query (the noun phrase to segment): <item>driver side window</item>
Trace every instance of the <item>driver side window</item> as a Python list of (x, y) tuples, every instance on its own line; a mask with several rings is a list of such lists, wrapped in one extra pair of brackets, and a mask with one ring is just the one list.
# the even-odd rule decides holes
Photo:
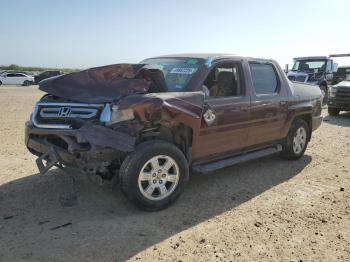
[(208, 93), (209, 97), (225, 97), (240, 96), (243, 94), (243, 90), (241, 80), (240, 68), (239, 68), (238, 64), (232, 63), (224, 63), (216, 66), (212, 69), (207, 78), (204, 82), (204, 86), (203, 89)]

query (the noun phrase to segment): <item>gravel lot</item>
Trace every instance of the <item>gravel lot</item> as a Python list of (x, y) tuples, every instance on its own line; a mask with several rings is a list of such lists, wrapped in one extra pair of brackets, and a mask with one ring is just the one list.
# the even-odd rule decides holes
[(122, 261), (126, 260), (209, 261), (350, 261), (350, 113), (344, 113), (337, 117), (329, 117), (324, 110), (325, 121), (320, 129), (315, 132), (304, 157), (298, 161), (292, 162), (273, 156), (232, 167), (210, 175), (192, 175), (189, 185), (180, 199), (170, 208), (161, 212), (147, 213), (138, 210), (125, 199), (118, 188), (100, 187), (90, 182), (85, 176), (79, 175), (72, 177), (59, 170), (54, 170), (43, 176), (38, 174), (34, 157), (26, 149), (23, 142), (23, 126), (31, 111), (36, 100), (43, 94), (34, 87), (14, 87), (0, 86), (0, 146), (0, 261)]

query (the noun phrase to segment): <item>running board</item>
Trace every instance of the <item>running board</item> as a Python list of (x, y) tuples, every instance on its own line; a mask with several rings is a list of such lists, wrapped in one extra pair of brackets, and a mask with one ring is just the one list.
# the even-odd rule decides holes
[(195, 165), (191, 168), (196, 172), (201, 173), (207, 173), (221, 169), (227, 167), (240, 163), (248, 161), (266, 156), (277, 153), (281, 151), (282, 151), (282, 146), (278, 144), (274, 146), (255, 151), (250, 152), (230, 158), (228, 158), (214, 162), (209, 163), (207, 164), (199, 165)]

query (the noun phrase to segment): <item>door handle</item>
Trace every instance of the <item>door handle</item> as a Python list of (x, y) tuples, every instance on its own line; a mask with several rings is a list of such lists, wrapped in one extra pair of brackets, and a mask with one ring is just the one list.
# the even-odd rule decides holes
[(280, 105), (286, 105), (288, 103), (285, 101), (280, 101)]

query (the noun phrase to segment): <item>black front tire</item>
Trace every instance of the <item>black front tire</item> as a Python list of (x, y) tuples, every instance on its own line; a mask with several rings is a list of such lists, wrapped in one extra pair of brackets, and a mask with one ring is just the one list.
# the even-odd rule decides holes
[(26, 80), (23, 82), (23, 86), (30, 86), (31, 85), (31, 81)]
[(1, 87), (2, 83), (0, 80), (0, 85)]
[[(296, 160), (302, 157), (307, 147), (308, 143), (310, 139), (310, 131), (309, 126), (305, 120), (301, 119), (298, 119), (294, 120), (287, 136), (284, 143), (282, 153), (281, 151), (281, 156), (285, 159), (292, 160)], [(294, 146), (293, 141), (296, 135), (296, 133), (300, 128), (304, 129), (306, 135), (305, 139), (305, 144), (301, 150), (300, 152), (295, 150)]]
[(339, 108), (329, 107), (328, 108), (328, 114), (331, 116), (338, 116), (340, 111), (340, 110)]
[[(140, 208), (147, 211), (154, 211), (166, 208), (176, 200), (182, 192), (189, 179), (189, 169), (187, 160), (182, 152), (174, 144), (159, 140), (154, 140), (145, 142), (138, 145), (135, 150), (126, 157), (122, 164), (119, 172), (121, 189), (125, 196), (133, 203)], [(177, 184), (174, 190), (170, 195), (163, 199), (152, 200), (144, 196), (139, 186), (139, 177), (144, 166), (149, 160), (160, 155), (163, 156), (169, 156), (175, 161), (179, 169), (179, 176)]]

